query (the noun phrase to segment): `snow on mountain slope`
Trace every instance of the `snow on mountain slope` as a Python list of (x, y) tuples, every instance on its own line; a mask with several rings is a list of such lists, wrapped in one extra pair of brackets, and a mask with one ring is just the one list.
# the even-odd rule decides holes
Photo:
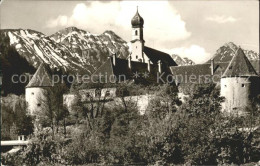
[(69, 50), (72, 57), (78, 59), (79, 63), (84, 63), (84, 65), (92, 69), (91, 72), (92, 72), (104, 62), (112, 54), (116, 53), (118, 57), (122, 58), (126, 58), (129, 54), (127, 43), (113, 32), (111, 31), (106, 31), (100, 35), (92, 34), (89, 32), (79, 29), (75, 27), (69, 27), (58, 32), (50, 36), (51, 39), (57, 43), (63, 46), (62, 49)]
[[(235, 54), (235, 53), (238, 48), (238, 46), (231, 42), (227, 43), (222, 46), (217, 50), (215, 55), (214, 56), (214, 60), (217, 62), (229, 62)], [(259, 54), (251, 50), (245, 50), (243, 49), (244, 52), (247, 57), (250, 61), (257, 61), (259, 58)]]
[(40, 65), (41, 62), (44, 62), (50, 65), (51, 68), (61, 68), (65, 71), (77, 71), (84, 70), (83, 66), (75, 64), (71, 64), (71, 58), (67, 58), (65, 57), (70, 57), (70, 52), (66, 50), (60, 49), (63, 47), (52, 40), (47, 36), (39, 32), (27, 29), (28, 30), (18, 29), (16, 30), (3, 30), (5, 35), (9, 37), (10, 41), (10, 45), (14, 46), (19, 54), (23, 57), (31, 64), (36, 68)]
[[(214, 61), (217, 62), (230, 62), (235, 54), (235, 53), (238, 48), (238, 46), (232, 42), (228, 42), (230, 43), (227, 43), (222, 46), (217, 50), (215, 55), (214, 56)], [(259, 62), (260, 56), (259, 58), (259, 53), (257, 53), (251, 50), (246, 50), (242, 48), (245, 54), (249, 60), (256, 71), (258, 73), (260, 72), (259, 65), (260, 65)], [(209, 61), (206, 63), (210, 63), (210, 59)]]
[(10, 40), (10, 45), (14, 46), (20, 55), (24, 57), (28, 62), (36, 68), (43, 62), (49, 64), (51, 68), (61, 68), (65, 71), (69, 73), (73, 73), (90, 74), (96, 70), (111, 54), (116, 53), (118, 57), (125, 58), (129, 55), (129, 48), (124, 40), (123, 40), (112, 31), (106, 31), (102, 34), (98, 35), (82, 30), (78, 29), (74, 27), (69, 27), (58, 32), (48, 37), (40, 32), (32, 30), (26, 29), (22, 29), (2, 30), (6, 36), (8, 36)]
[(193, 65), (195, 64), (193, 61), (185, 57), (186, 58), (181, 58), (181, 57), (175, 54), (172, 54), (171, 56), (173, 59), (178, 65), (178, 66)]

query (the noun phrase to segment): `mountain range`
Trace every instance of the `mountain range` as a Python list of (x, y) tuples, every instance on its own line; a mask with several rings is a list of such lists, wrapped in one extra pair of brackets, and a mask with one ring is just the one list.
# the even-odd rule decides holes
[(49, 64), (51, 68), (58, 68), (63, 70), (69, 73), (79, 73), (90, 74), (94, 71), (113, 53), (117, 53), (117, 57), (125, 58), (129, 53), (129, 48), (126, 42), (123, 40), (112, 31), (106, 31), (100, 35), (92, 34), (89, 32), (78, 29), (75, 27), (69, 27), (58, 32), (50, 36), (47, 36), (40, 32), (28, 29), (2, 30), (4, 35), (9, 38), (10, 45), (14, 47), (20, 55), (26, 59), (33, 67), (37, 68), (40, 64), (42, 62)]
[[(6, 29), (1, 31), (4, 36), (9, 38), (9, 44), (15, 48), (19, 55), (26, 59), (35, 69), (40, 65), (41, 61), (49, 64), (52, 69), (57, 68), (72, 74), (78, 73), (91, 74), (112, 54), (116, 53), (118, 57), (125, 58), (130, 54), (129, 44), (112, 31), (106, 31), (101, 34), (93, 34), (87, 31), (82, 30), (75, 27), (68, 27), (49, 36), (37, 31), (28, 29)], [(231, 42), (226, 44), (225, 44), (219, 48), (214, 56), (214, 60), (217, 62), (227, 62), (231, 60), (238, 46)], [(181, 66), (186, 65), (191, 65), (195, 64), (193, 61), (187, 58), (182, 58), (176, 54), (170, 55), (176, 63)], [(243, 50), (251, 62), (256, 63), (259, 57), (259, 54), (251, 50)]]
[[(230, 42), (225, 44), (218, 49), (213, 57), (215, 62), (229, 62), (235, 54), (236, 50), (240, 47), (238, 46), (232, 42)], [(244, 52), (247, 57), (250, 61), (255, 61), (259, 60), (259, 53), (257, 53), (251, 50), (247, 50), (243, 49)]]

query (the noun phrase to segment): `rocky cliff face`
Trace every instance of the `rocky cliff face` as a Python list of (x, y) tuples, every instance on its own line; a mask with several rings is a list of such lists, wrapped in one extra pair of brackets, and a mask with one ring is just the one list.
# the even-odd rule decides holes
[[(235, 54), (235, 53), (238, 48), (238, 46), (232, 42), (228, 42), (230, 43), (227, 43), (222, 46), (217, 50), (215, 55), (214, 56), (214, 61), (217, 62), (230, 62)], [(260, 68), (259, 70), (260, 63), (259, 65), (260, 61), (259, 53), (257, 53), (251, 50), (246, 50), (242, 48), (245, 54), (249, 60), (256, 71), (258, 73), (260, 73)], [(209, 61), (206, 63), (210, 63), (210, 59)]]
[[(238, 48), (238, 46), (231, 42), (227, 43), (222, 46), (217, 50), (215, 55), (214, 56), (214, 60), (217, 62), (229, 62), (235, 54), (235, 53)], [(244, 52), (247, 57), (250, 61), (257, 61), (259, 58), (259, 54), (251, 50), (247, 50), (243, 49)]]
[(123, 58), (127, 57), (129, 53), (129, 49), (126, 42), (123, 40), (112, 31), (106, 31), (100, 35), (96, 35), (86, 31), (80, 30), (74, 27), (70, 27), (60, 31), (50, 36), (47, 36), (39, 32), (32, 30), (26, 29), (6, 30), (2, 30), (4, 36), (9, 37), (10, 41), (10, 45), (14, 47), (20, 55), (26, 59), (30, 64), (36, 68), (43, 62), (49, 64), (51, 68), (60, 68), (66, 72), (71, 73), (82, 73), (89, 74), (96, 70), (112, 53), (117, 53), (119, 57)]
[[(49, 36), (37, 31), (28, 29), (11, 29), (1, 30), (2, 37), (9, 37), (9, 45), (13, 46), (20, 55), (22, 57), (26, 59), (32, 67), (38, 68), (41, 62), (48, 63), (53, 70), (55, 68), (60, 69), (66, 73), (75, 74), (75, 73), (86, 74), (90, 74), (94, 72), (101, 64), (105, 62), (108, 57), (115, 53), (121, 58), (125, 58), (129, 55), (130, 51), (129, 44), (113, 32), (111, 31), (106, 31), (101, 34), (93, 34), (89, 32), (79, 29), (75, 27), (68, 27), (57, 32)], [(176, 61), (178, 65), (188, 65), (195, 63), (187, 58), (181, 58), (177, 55), (173, 55), (172, 58)]]
[(178, 65), (179, 66), (194, 65), (195, 63), (191, 60), (185, 57), (186, 58), (181, 58), (181, 57), (175, 54), (171, 55), (171, 56), (173, 59)]

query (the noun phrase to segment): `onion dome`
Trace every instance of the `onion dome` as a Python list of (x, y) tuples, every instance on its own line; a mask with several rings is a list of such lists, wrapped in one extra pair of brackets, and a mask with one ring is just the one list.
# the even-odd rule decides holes
[(144, 21), (144, 19), (139, 15), (138, 10), (137, 8), (137, 11), (134, 17), (132, 18), (131, 23), (133, 28), (143, 27)]

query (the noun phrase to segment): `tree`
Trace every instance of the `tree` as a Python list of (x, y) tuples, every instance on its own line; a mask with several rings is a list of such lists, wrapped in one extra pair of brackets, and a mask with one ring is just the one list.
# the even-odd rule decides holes
[[(65, 119), (68, 115), (68, 110), (63, 107), (63, 95), (66, 91), (67, 89), (65, 85), (63, 84), (59, 84), (49, 88), (45, 88), (42, 92), (42, 97), (41, 95), (38, 99), (41, 103), (41, 110), (37, 110), (35, 114), (36, 115), (36, 119), (38, 119), (40, 124), (44, 127), (50, 126), (52, 130), (52, 135), (54, 139), (55, 132), (58, 133), (59, 131), (59, 122), (63, 120), (63, 123), (64, 123), (65, 123)], [(64, 134), (66, 130), (66, 125), (64, 124), (63, 125), (64, 129)]]
[(32, 117), (27, 114), (26, 109), (26, 104), (24, 96), (8, 95), (9, 96), (3, 98), (2, 101), (2, 109), (1, 107), (2, 115), (2, 125), (0, 125), (6, 129), (1, 131), (5, 131), (5, 135), (4, 139), (10, 139), (10, 134), (9, 137), (7, 133), (10, 133), (10, 128), (14, 129), (12, 132), (16, 134), (11, 138), (16, 139), (17, 139), (17, 135), (30, 135), (33, 131)]

